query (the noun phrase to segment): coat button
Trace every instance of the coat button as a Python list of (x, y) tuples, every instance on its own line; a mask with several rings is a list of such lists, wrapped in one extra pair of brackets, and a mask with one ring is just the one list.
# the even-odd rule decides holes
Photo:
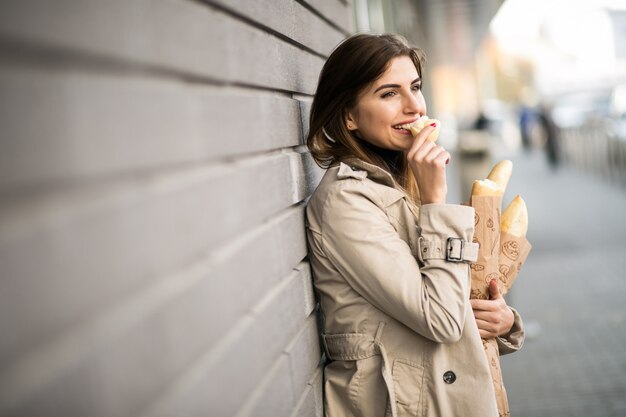
[(448, 384), (452, 384), (453, 383), (456, 381), (456, 376), (454, 372), (452, 371), (448, 371), (444, 373), (443, 378), (444, 382)]

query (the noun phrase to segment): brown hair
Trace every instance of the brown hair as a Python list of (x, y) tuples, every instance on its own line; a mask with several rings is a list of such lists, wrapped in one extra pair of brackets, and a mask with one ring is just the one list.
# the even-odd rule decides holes
[[(357, 34), (346, 39), (336, 47), (324, 65), (320, 74), (317, 90), (312, 104), (307, 145), (317, 164), (323, 168), (327, 168), (347, 159), (355, 157), (391, 172), (390, 168), (382, 158), (372, 151), (347, 129), (345, 121), (348, 111), (356, 105), (359, 94), (368, 86), (384, 74), (393, 58), (407, 56), (411, 58), (421, 79), (424, 59), (422, 51), (409, 45), (405, 38), (392, 34), (375, 35), (367, 34)], [(396, 181), (414, 200), (419, 201), (419, 196), (413, 175), (405, 159), (401, 158)]]

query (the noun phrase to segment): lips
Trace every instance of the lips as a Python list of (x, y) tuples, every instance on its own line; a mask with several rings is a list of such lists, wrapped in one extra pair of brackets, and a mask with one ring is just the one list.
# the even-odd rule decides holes
[(410, 128), (409, 130), (408, 125), (395, 125), (397, 126), (392, 126), (394, 130), (410, 132)]
[(400, 133), (404, 133), (403, 134), (407, 133), (411, 133), (410, 125), (411, 126), (416, 121), (412, 121), (414, 122), (400, 124), (396, 125), (393, 125), (392, 128)]
[(430, 118), (426, 115), (424, 115), (412, 122), (393, 126), (396, 130), (397, 129), (411, 130), (411, 127), (415, 127), (419, 125), (420, 131), (424, 124)]
[(430, 119), (427, 115), (423, 115), (412, 123), (399, 124), (393, 126), (394, 129), (405, 134), (405, 132), (409, 132), (413, 137), (417, 137), (420, 131), (429, 125), (436, 128), (428, 135), (427, 140), (434, 142), (438, 139), (439, 133), (441, 123), (436, 119)]
[(410, 130), (410, 126), (414, 123), (421, 119), (419, 119), (419, 118), (412, 121), (406, 122), (391, 126), (395, 129), (399, 129)]

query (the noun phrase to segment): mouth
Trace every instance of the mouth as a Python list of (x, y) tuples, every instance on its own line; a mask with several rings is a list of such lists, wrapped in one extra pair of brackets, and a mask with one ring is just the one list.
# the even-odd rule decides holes
[(395, 130), (411, 132), (410, 131), (411, 122), (406, 124), (396, 125), (392, 126)]
[(419, 118), (407, 123), (404, 123), (392, 126), (395, 130), (402, 131), (411, 132), (411, 128), (413, 127), (414, 128), (421, 123), (423, 125), (425, 120), (427, 120), (430, 118), (426, 115), (424, 115), (420, 117)]
[(409, 122), (405, 122), (400, 124), (394, 125), (391, 127), (397, 130), (403, 130), (410, 131), (411, 126), (415, 123), (420, 120), (419, 118)]

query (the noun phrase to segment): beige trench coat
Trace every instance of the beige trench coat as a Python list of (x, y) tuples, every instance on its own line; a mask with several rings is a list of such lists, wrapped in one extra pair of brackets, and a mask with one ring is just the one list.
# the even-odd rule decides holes
[[(469, 261), (478, 249), (472, 244), (474, 215), (473, 208), (459, 205), (429, 204), (419, 208), (411, 204), (386, 171), (358, 160), (350, 160), (328, 170), (307, 205), (307, 234), (314, 280), (324, 318), (323, 343), (329, 360), (324, 373), (324, 404), (326, 417), (369, 416), (497, 417), (498, 413), (488, 365), (469, 300), (470, 284)], [(514, 311), (515, 323), (510, 333), (498, 339), (501, 355), (520, 349), (523, 339), (523, 330), (520, 316)], [(446, 250), (453, 250), (452, 258), (466, 257), (464, 263), (446, 259)], [(447, 242), (449, 238), (461, 238), (466, 245), (461, 255), (458, 239)]]

